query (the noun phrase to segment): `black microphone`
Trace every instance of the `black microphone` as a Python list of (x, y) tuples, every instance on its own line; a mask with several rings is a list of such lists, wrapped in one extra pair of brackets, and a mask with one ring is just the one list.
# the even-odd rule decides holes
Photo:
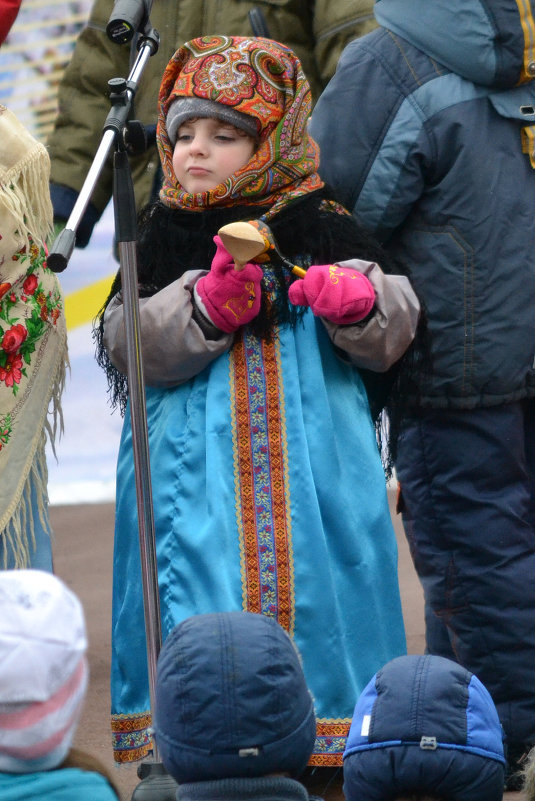
[(134, 34), (140, 30), (147, 20), (149, 16), (152, 0), (117, 0), (114, 5), (113, 11), (111, 15), (106, 28), (106, 32), (111, 41), (120, 44), (127, 43), (133, 38)]

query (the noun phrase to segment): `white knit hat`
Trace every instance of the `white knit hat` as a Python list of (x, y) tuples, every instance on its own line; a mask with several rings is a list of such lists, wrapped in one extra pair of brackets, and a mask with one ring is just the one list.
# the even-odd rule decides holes
[(60, 579), (50, 573), (29, 569), (0, 571), (0, 772), (24, 773), (55, 768), (61, 763), (69, 751), (78, 721), (87, 686), (88, 670), (86, 658), (87, 640), (83, 610), (79, 600)]

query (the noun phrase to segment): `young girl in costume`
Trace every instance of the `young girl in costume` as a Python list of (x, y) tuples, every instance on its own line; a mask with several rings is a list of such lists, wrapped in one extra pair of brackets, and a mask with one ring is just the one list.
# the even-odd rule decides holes
[(46, 435), (53, 441), (60, 413), (60, 401), (67, 361), (67, 343), (62, 292), (56, 277), (46, 266), (45, 240), (51, 231), (52, 215), (49, 187), (50, 162), (46, 148), (35, 140), (9, 109), (0, 104), (0, 568), (31, 567), (51, 571), (53, 566), (47, 490)]
[[(385, 483), (367, 396), (358, 367), (383, 371), (400, 358), (414, 336), (419, 306), (406, 278), (384, 275), (375, 262), (381, 253), (344, 209), (334, 202), (318, 176), (318, 149), (307, 133), (311, 91), (294, 53), (270, 40), (215, 36), (195, 39), (176, 52), (164, 73), (159, 96), (158, 142), (165, 178), (159, 200), (142, 214), (139, 237), (140, 324), (145, 376), (163, 640), (176, 624), (191, 614), (241, 609), (275, 617), (295, 639), (316, 704), (317, 737), (311, 765), (340, 766), (355, 697), (383, 663), (406, 650), (398, 586), (396, 545), (387, 503)], [(126, 414), (118, 461), (113, 616), (112, 714), (116, 760), (136, 760), (148, 753), (150, 717), (130, 416)], [(307, 272), (300, 279), (275, 255), (268, 264), (249, 263), (240, 271), (216, 234), (224, 224), (260, 218), (270, 226), (280, 252)], [(109, 371), (115, 400), (125, 407), (126, 347), (119, 275), (102, 316), (100, 361)]]

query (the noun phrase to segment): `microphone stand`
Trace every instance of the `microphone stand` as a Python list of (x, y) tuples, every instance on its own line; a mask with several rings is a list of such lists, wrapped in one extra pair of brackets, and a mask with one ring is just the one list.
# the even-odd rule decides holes
[[(47, 259), (48, 266), (55, 272), (62, 272), (66, 267), (75, 246), (76, 232), (112, 146), (116, 146), (113, 158), (113, 193), (116, 239), (118, 243), (127, 347), (127, 370), (129, 390), (136, 491), (149, 684), (151, 709), (154, 709), (157, 659), (161, 648), (161, 630), (152, 492), (149, 457), (149, 447), (139, 323), (139, 307), (137, 269), (137, 249), (136, 212), (132, 177), (124, 138), (129, 114), (138, 83), (149, 57), (158, 50), (159, 36), (146, 20), (138, 46), (138, 56), (127, 79), (117, 78), (109, 80), (111, 108), (103, 127), (104, 131), (101, 142), (65, 228), (56, 239)], [(132, 796), (132, 801), (175, 801), (177, 784), (167, 773), (160, 761), (157, 745), (153, 738), (152, 761), (144, 761), (138, 768), (138, 775), (141, 779)]]

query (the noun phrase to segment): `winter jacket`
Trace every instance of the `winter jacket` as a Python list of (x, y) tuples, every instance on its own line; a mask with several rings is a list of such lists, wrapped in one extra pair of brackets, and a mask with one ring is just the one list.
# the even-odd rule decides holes
[(193, 783), (187, 783), (179, 785), (177, 793), (177, 801), (309, 801), (309, 795), (304, 785), (294, 779), (276, 775), (262, 777), (221, 779), (214, 781), (205, 781)]
[[(259, 0), (255, 2), (240, 0), (172, 0), (160, 0), (152, 5), (150, 22), (160, 35), (160, 48), (148, 61), (137, 90), (133, 117), (146, 125), (156, 124), (158, 88), (167, 62), (181, 43), (201, 35), (215, 34), (254, 35), (248, 13), (253, 9), (260, 11), (270, 37), (289, 45), (299, 56), (316, 98), (334, 72), (339, 55), (347, 42), (375, 28), (372, 0), (278, 0)], [(135, 43), (120, 45), (108, 39), (105, 29), (113, 9), (112, 0), (96, 0), (87, 26), (79, 36), (72, 59), (65, 72), (59, 91), (59, 112), (48, 145), (52, 163), (51, 190), (56, 219), (68, 219), (92, 163), (102, 136), (102, 128), (110, 107), (107, 95), (107, 83), (110, 78), (127, 76), (137, 52)], [(92, 229), (111, 197), (113, 171), (109, 160), (91, 197), (91, 201), (77, 234), (77, 246), (86, 244)], [(159, 162), (155, 145), (131, 161), (138, 208), (148, 203)]]
[(0, 798), (6, 801), (33, 801), (38, 798), (44, 801), (117, 801), (117, 796), (108, 782), (101, 774), (74, 768), (61, 768), (54, 770), (23, 774), (14, 774), (0, 773)]
[(535, 155), (530, 153), (535, 129), (535, 3), (501, 0), (377, 0), (374, 14), (382, 27), (347, 46), (336, 73), (313, 112), (310, 130), (321, 146), (321, 176), (334, 187), (342, 202), (383, 241), (390, 253), (409, 266), (413, 286), (426, 312), (431, 370), (414, 370), (410, 402), (425, 407), (466, 409), (499, 404), (535, 395), (535, 280), (533, 207), (535, 200)]

